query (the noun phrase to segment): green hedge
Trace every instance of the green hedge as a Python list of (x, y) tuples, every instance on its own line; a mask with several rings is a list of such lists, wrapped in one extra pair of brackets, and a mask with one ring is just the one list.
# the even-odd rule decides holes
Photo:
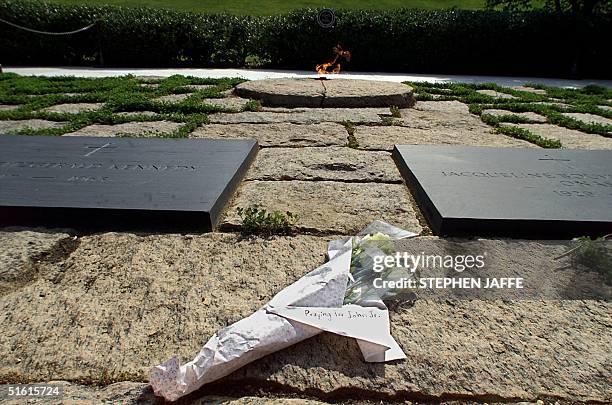
[(576, 63), (581, 76), (610, 78), (612, 57), (607, 41), (612, 37), (612, 17), (608, 15), (595, 16), (589, 21), (575, 22), (570, 15), (558, 16), (541, 12), (511, 14), (506, 12), (449, 10), (337, 11), (337, 25), (332, 29), (321, 29), (315, 21), (317, 10), (308, 9), (271, 17), (257, 17), (201, 14), (148, 8), (129, 8), (109, 6), (65, 6), (42, 2), (0, 0), (0, 17), (22, 25), (48, 31), (65, 31), (80, 28), (98, 20), (95, 28), (84, 33), (61, 37), (52, 37), (24, 32), (0, 23), (0, 63), (7, 65), (99, 65), (102, 60), (105, 66), (151, 67), (160, 66), (224, 67), (244, 65), (247, 57), (265, 62), (267, 67), (278, 68), (313, 69), (314, 65), (330, 58), (332, 46), (339, 42), (353, 53), (350, 70), (528, 75), (567, 75)]

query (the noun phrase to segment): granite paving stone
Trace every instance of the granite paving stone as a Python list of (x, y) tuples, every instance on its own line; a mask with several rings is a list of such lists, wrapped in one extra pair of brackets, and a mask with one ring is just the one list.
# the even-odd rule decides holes
[(100, 109), (105, 103), (66, 103), (64, 104), (60, 104), (45, 108), (44, 111), (48, 112), (63, 113), (71, 113), (73, 114), (90, 111), (94, 111)]
[(498, 109), (487, 109), (482, 112), (482, 114), (487, 114), (495, 116), (512, 115), (520, 117), (525, 118), (536, 123), (546, 123), (547, 121), (546, 117), (536, 113), (532, 112), (514, 112), (506, 110)]
[(16, 288), (33, 277), (35, 277), (36, 270), (36, 266), (40, 259), (47, 257), (52, 257), (63, 250), (62, 242), (70, 243), (70, 236), (64, 231), (54, 231), (41, 228), (25, 229), (27, 228), (0, 228), (0, 293)]
[(322, 233), (352, 235), (364, 228), (372, 221), (378, 219), (383, 220), (408, 230), (419, 233), (422, 229), (416, 216), (416, 211), (411, 202), (408, 191), (403, 184), (349, 183), (326, 181), (315, 182), (309, 181), (248, 181), (243, 184), (231, 207), (227, 211), (227, 216), (222, 224), (235, 228), (242, 223), (236, 212), (237, 207), (245, 208), (252, 205), (259, 205), (269, 211), (278, 210), (282, 212), (288, 211), (298, 215), (296, 227)]
[[(177, 353), (182, 360), (191, 359), (213, 332), (255, 311), (281, 289), (323, 262), (328, 238), (309, 236), (275, 237), (271, 239), (243, 238), (235, 234), (216, 233), (203, 235), (104, 233), (80, 237), (76, 248), (62, 258), (41, 262), (35, 279), (18, 290), (0, 296), (2, 310), (0, 348), (4, 361), (0, 367), (0, 377), (32, 381), (79, 380), (94, 383), (104, 378), (128, 378), (135, 383), (144, 382), (147, 369)], [(590, 300), (540, 300), (530, 301), (417, 299), (412, 306), (408, 304), (391, 309), (391, 332), (407, 355), (407, 360), (388, 363), (365, 363), (354, 339), (325, 333), (258, 360), (194, 395), (193, 399), (230, 390), (236, 396), (248, 396), (271, 388), (299, 396), (307, 392), (322, 398), (351, 399), (355, 392), (374, 396), (380, 401), (415, 398), (481, 400), (488, 397), (507, 402), (550, 400), (564, 402), (609, 402), (609, 348), (612, 343), (612, 308), (610, 302)], [(566, 241), (482, 240), (490, 257), (496, 257), (507, 268), (551, 269), (561, 266), (564, 272), (579, 271), (553, 259), (567, 250)], [(107, 395), (115, 389), (119, 396), (144, 388), (127, 382), (105, 388)]]
[[(31, 397), (27, 399), (28, 404), (62, 405), (66, 404), (93, 405), (104, 403), (122, 404), (135, 403), (142, 405), (156, 405), (160, 403), (161, 399), (155, 396), (148, 384), (140, 382), (119, 382), (104, 386), (81, 385), (65, 381), (50, 381), (46, 382), (35, 382), (53, 386), (61, 386), (63, 390), (63, 398), (43, 397)], [(238, 398), (221, 395), (201, 395), (197, 392), (186, 400), (193, 405), (318, 405), (328, 403), (304, 398), (297, 398), (274, 396), (267, 397), (247, 396)], [(23, 405), (23, 399), (4, 400), (5, 405)], [(0, 394), (5, 388), (8, 392), (8, 386), (0, 386)]]
[(415, 104), (414, 109), (420, 111), (430, 111), (450, 113), (461, 114), (469, 114), (469, 109), (468, 105), (456, 100), (449, 101), (419, 101)]
[(151, 111), (124, 111), (122, 112), (117, 112), (116, 114), (120, 116), (131, 117), (140, 115), (149, 116), (155, 116), (159, 115), (158, 113)]
[(543, 101), (539, 102), (533, 102), (529, 104), (548, 106), (553, 107), (558, 107), (562, 109), (570, 108), (571, 106), (572, 105), (563, 102), (553, 101)]
[(228, 97), (224, 98), (207, 98), (202, 101), (207, 104), (211, 104), (219, 106), (225, 108), (238, 111), (242, 109), (246, 105), (249, 100), (247, 99), (236, 97)]
[(514, 99), (518, 98), (510, 94), (500, 92), (495, 90), (485, 89), (480, 89), (475, 91), (481, 94), (496, 98), (507, 99)]
[(0, 132), (4, 134), (8, 134), (13, 133), (26, 128), (35, 129), (60, 128), (67, 124), (67, 122), (61, 122), (51, 121), (39, 119), (31, 119), (27, 120), (0, 120)]
[(521, 124), (505, 123), (502, 125), (514, 126), (528, 130), (536, 134), (546, 138), (559, 140), (564, 148), (585, 149), (612, 149), (612, 138), (608, 138), (600, 135), (586, 133), (576, 130), (549, 124)]
[(396, 125), (412, 128), (429, 129), (451, 128), (456, 129), (462, 128), (467, 129), (482, 130), (490, 128), (488, 125), (484, 124), (478, 116), (470, 114), (466, 111), (465, 113), (459, 113), (451, 111), (429, 110), (406, 109), (401, 112), (402, 118), (394, 120)]
[[(143, 382), (146, 370), (176, 353), (183, 359), (192, 358), (207, 338), (219, 329), (248, 315), (266, 302), (277, 292), (324, 261), (327, 239), (313, 236), (278, 237), (271, 239), (246, 239), (237, 234), (214, 233), (195, 235), (164, 234), (156, 235), (137, 235), (129, 233), (104, 233), (81, 237), (72, 252), (66, 252), (63, 258), (42, 262), (29, 282), (18, 289), (0, 296), (1, 320), (0, 353), (4, 359), (0, 369), (0, 380), (10, 375), (24, 379), (51, 380), (59, 379), (100, 381), (105, 376)], [(31, 256), (41, 249), (38, 245), (28, 246), (26, 251), (0, 245), (4, 257), (14, 250), (22, 256)], [(20, 259), (15, 264), (25, 266), (24, 261)]]
[(477, 146), (520, 147), (538, 147), (528, 142), (496, 133), (492, 127), (449, 127), (417, 128), (397, 126), (356, 126), (355, 135), (360, 149), (381, 150), (392, 151), (395, 144), (443, 144)]
[(206, 124), (193, 131), (189, 136), (195, 138), (255, 138), (261, 147), (290, 147), (321, 146), (343, 146), (347, 144), (347, 133), (345, 128), (339, 124), (326, 122), (312, 125), (285, 123), (259, 124)]
[(607, 118), (602, 116), (588, 113), (562, 113), (563, 115), (577, 120), (589, 124), (596, 124), (607, 125), (612, 126), (612, 119)]
[(212, 114), (208, 117), (211, 123), (277, 123), (286, 122), (300, 124), (311, 124), (325, 122), (336, 122), (340, 123), (349, 121), (356, 123), (381, 123), (381, 119), (380, 115), (385, 114), (389, 116), (390, 112), (388, 108), (361, 108), (357, 109), (349, 108), (312, 108), (310, 109), (300, 109), (294, 112), (258, 112), (220, 113)]
[(311, 148), (265, 148), (260, 150), (256, 159), (246, 176), (246, 180), (295, 180), (322, 181), (326, 180), (352, 182), (376, 182), (397, 183), (401, 182), (401, 178), (389, 152), (377, 151), (361, 151), (345, 147), (328, 147), (324, 148), (315, 147)]
[(171, 103), (178, 102), (182, 101), (193, 95), (193, 93), (182, 93), (180, 94), (171, 94), (158, 97), (153, 99), (153, 100), (158, 101)]
[(10, 111), (18, 109), (22, 105), (12, 105), (0, 104), (0, 111)]
[[(244, 380), (266, 384), (272, 383), (300, 391), (314, 388), (330, 395), (339, 391), (374, 393), (380, 399), (425, 397), (433, 400), (462, 398), (463, 402), (470, 399), (495, 398), (504, 402), (524, 401), (533, 403), (544, 398), (568, 403), (578, 401), (609, 402), (609, 381), (610, 369), (608, 349), (612, 339), (608, 330), (612, 324), (610, 303), (602, 301), (501, 301), (463, 300), (457, 301), (417, 300), (414, 306), (391, 314), (391, 332), (408, 356), (407, 360), (388, 364), (366, 363), (358, 360), (361, 353), (354, 339), (325, 334), (271, 355), (229, 377), (226, 384), (238, 384)], [(526, 246), (522, 253), (528, 255), (539, 250), (533, 246)]]
[(215, 85), (209, 84), (203, 84), (205, 85), (199, 84), (188, 84), (190, 85), (180, 86), (183, 87), (188, 88), (188, 89), (196, 91), (209, 89), (210, 88), (215, 87)]
[(546, 90), (542, 89), (539, 89), (531, 87), (520, 85), (521, 86), (516, 86), (510, 87), (515, 90), (527, 92), (542, 95), (546, 95)]
[(124, 136), (153, 137), (166, 136), (179, 128), (183, 124), (169, 121), (149, 121), (141, 122), (135, 121), (131, 122), (113, 125), (95, 124), (85, 127), (73, 132), (62, 135), (65, 136), (85, 136), (108, 137)]

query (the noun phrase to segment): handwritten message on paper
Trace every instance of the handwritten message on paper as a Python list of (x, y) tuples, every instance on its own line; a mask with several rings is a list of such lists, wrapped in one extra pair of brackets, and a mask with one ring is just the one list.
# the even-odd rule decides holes
[(363, 307), (356, 305), (346, 305), (339, 308), (311, 307), (273, 307), (266, 309), (270, 312), (288, 319), (313, 326), (328, 332), (359, 339), (387, 347), (391, 347), (393, 341), (389, 331), (389, 322), (388, 311), (374, 307)]
[(356, 311), (348, 309), (346, 310), (341, 309), (337, 310), (321, 310), (304, 308), (303, 310), (305, 318), (314, 318), (318, 320), (326, 320), (329, 322), (335, 322), (338, 318), (347, 319), (367, 319), (384, 317), (379, 312), (381, 310), (370, 309), (366, 311)]

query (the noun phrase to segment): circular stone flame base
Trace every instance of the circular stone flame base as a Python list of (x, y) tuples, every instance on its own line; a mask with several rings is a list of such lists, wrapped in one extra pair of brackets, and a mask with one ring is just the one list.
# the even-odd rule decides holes
[(259, 100), (263, 106), (278, 107), (289, 107), (334, 108), (383, 107), (396, 106), (400, 108), (412, 107), (415, 102), (412, 87), (400, 83), (377, 81), (341, 79), (324, 77), (324, 79), (313, 78), (295, 79), (271, 79), (252, 81), (241, 83), (235, 88), (234, 93), (241, 97)]

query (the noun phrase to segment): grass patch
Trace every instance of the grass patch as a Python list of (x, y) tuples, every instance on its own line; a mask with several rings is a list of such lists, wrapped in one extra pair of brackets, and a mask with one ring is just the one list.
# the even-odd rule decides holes
[(598, 123), (589, 123), (569, 117), (555, 111), (551, 111), (547, 116), (551, 123), (571, 129), (575, 129), (583, 132), (597, 134), (607, 137), (612, 137), (612, 125), (606, 125)]
[(415, 100), (418, 101), (434, 101), (435, 99), (431, 94), (427, 93), (414, 93)]
[(495, 126), (502, 122), (509, 123), (528, 123), (533, 122), (525, 117), (514, 114), (495, 115), (489, 114), (481, 114), (482, 121), (492, 126)]
[[(177, 75), (162, 79), (149, 80), (132, 76), (102, 78), (46, 77), (20, 76), (12, 73), (0, 74), (0, 103), (18, 105), (16, 110), (0, 111), (0, 120), (21, 120), (40, 119), (67, 123), (61, 127), (38, 129), (27, 128), (11, 132), (16, 134), (56, 136), (75, 131), (93, 124), (113, 125), (129, 122), (159, 121), (164, 120), (183, 123), (178, 129), (162, 136), (176, 138), (185, 137), (198, 126), (207, 121), (207, 115), (215, 112), (230, 111), (220, 106), (206, 103), (207, 98), (224, 98), (223, 92), (244, 81), (240, 79), (210, 79)], [(95, 111), (85, 111), (73, 114), (48, 112), (43, 109), (57, 104), (72, 103), (94, 103), (104, 103), (101, 108)], [(175, 102), (162, 101), (157, 98), (170, 94), (191, 94), (183, 100)], [(211, 87), (200, 89), (189, 88), (193, 85), (210, 85)], [(117, 114), (121, 112), (137, 113), (129, 116)], [(154, 115), (144, 114), (145, 111), (155, 112)], [(255, 104), (250, 102), (251, 108), (255, 108)]]
[[(418, 83), (406, 82), (417, 92), (417, 100), (425, 101), (434, 100), (455, 100), (468, 104), (470, 113), (480, 116), (484, 122), (496, 128), (500, 133), (526, 140), (542, 147), (561, 147), (560, 141), (546, 139), (520, 128), (500, 127), (501, 122), (520, 123), (532, 122), (527, 118), (518, 116), (510, 113), (533, 112), (545, 117), (549, 123), (563, 127), (606, 137), (612, 137), (612, 125), (585, 122), (563, 115), (563, 113), (588, 113), (612, 119), (612, 111), (605, 110), (599, 106), (612, 106), (608, 100), (612, 99), (612, 89), (599, 86), (586, 86), (581, 89), (568, 89), (552, 87), (530, 83), (525, 86), (546, 90), (546, 94), (539, 94), (503, 87), (492, 83), (478, 84), (444, 83)], [(477, 92), (482, 89), (493, 90), (514, 96), (514, 99), (497, 98)], [(500, 109), (507, 110), (508, 114), (497, 116), (482, 113), (488, 109)], [(567, 104), (567, 107), (560, 106), (559, 103)]]
[(278, 235), (285, 235), (293, 233), (295, 224), (297, 220), (298, 216), (288, 211), (284, 212), (277, 210), (270, 212), (257, 205), (253, 205), (246, 208), (238, 207), (236, 211), (242, 221), (242, 229), (245, 234), (253, 234), (265, 236)]
[(544, 148), (562, 148), (561, 141), (552, 139), (544, 138), (525, 129), (518, 127), (498, 125), (496, 128), (497, 132), (510, 136), (514, 138), (525, 140)]

